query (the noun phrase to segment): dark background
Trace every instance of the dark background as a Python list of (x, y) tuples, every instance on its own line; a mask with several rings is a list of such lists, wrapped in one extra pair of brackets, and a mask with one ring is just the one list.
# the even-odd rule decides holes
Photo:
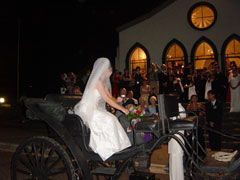
[[(118, 35), (116, 28), (150, 11), (155, 7), (163, 2), (163, 0), (149, 0), (141, 1), (133, 0), (127, 1), (115, 0), (111, 1), (101, 0), (68, 0), (56, 1), (52, 0), (14, 1), (10, 0), (5, 2), (0, 2), (0, 21), (1, 25), (0, 32), (0, 94), (10, 94), (11, 98), (16, 99), (18, 91), (20, 96), (23, 95), (29, 96), (42, 97), (47, 93), (58, 92), (58, 80), (61, 73), (73, 72), (79, 75), (84, 74), (88, 68), (91, 68), (94, 61), (99, 57), (103, 56), (109, 58), (114, 66), (114, 62), (116, 55), (116, 49), (118, 45)], [(18, 77), (19, 78), (19, 92), (17, 86)]]

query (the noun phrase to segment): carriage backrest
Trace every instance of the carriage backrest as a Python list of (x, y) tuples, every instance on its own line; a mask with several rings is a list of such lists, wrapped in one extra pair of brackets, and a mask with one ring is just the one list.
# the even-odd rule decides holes
[(159, 118), (161, 122), (158, 123), (159, 129), (161, 129), (163, 134), (165, 134), (168, 130), (169, 126), (168, 121), (168, 119), (172, 117), (177, 116), (179, 115), (178, 106), (178, 101), (177, 96), (165, 94), (160, 94), (157, 96), (158, 102), (158, 106)]
[(44, 120), (44, 118), (49, 117), (50, 117), (56, 120), (57, 121), (63, 121), (64, 117), (65, 119), (66, 112), (64, 108), (61, 104), (55, 102), (47, 101), (44, 100), (39, 98), (24, 98), (23, 101), (27, 109), (26, 114), (27, 118), (31, 119), (32, 120)]
[(90, 147), (87, 145), (89, 144), (90, 132), (89, 128), (84, 124), (82, 119), (78, 115), (72, 114), (68, 114), (68, 110), (70, 109), (70, 110), (80, 101), (82, 96), (78, 95), (74, 95), (56, 94), (47, 94), (45, 98), (46, 101), (57, 103), (62, 105), (66, 110), (66, 114), (64, 119), (62, 122), (62, 123), (70, 133), (72, 136), (73, 137), (77, 139), (77, 143), (79, 143), (82, 148), (84, 147), (86, 151), (91, 151)]
[(169, 118), (174, 117), (179, 115), (178, 102), (178, 97), (174, 95), (168, 94), (169, 95), (164, 94), (162, 97), (164, 102), (165, 112), (167, 118)]
[(57, 94), (47, 94), (44, 99), (47, 101), (49, 101), (59, 103), (63, 106), (66, 110), (71, 109), (80, 101), (82, 96), (80, 95), (73, 95)]
[(64, 121), (63, 119), (62, 123), (66, 129), (70, 132), (71, 136), (77, 141), (75, 142), (81, 146), (81, 149), (83, 149), (87, 151), (92, 151), (90, 147), (89, 146), (90, 134), (90, 130), (84, 123), (80, 116), (73, 114), (68, 114), (67, 116), (66, 114)]

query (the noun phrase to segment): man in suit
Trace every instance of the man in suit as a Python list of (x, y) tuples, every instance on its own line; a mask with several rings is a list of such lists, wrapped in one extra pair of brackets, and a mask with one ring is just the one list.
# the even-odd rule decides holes
[(161, 72), (160, 70), (158, 75), (159, 85), (159, 94), (168, 94), (168, 86), (169, 76), (167, 72), (167, 67), (164, 63), (161, 67)]
[[(217, 98), (216, 100), (216, 95), (214, 91), (213, 90), (209, 90), (211, 91), (208, 91), (208, 96), (209, 102), (206, 103), (206, 119), (209, 127), (217, 131), (221, 131), (221, 126), (222, 122), (223, 112), (222, 104)], [(220, 135), (213, 132), (209, 131), (209, 144), (212, 151), (220, 151), (221, 149), (221, 137)]]
[(219, 64), (215, 63), (214, 68), (215, 73), (214, 74), (214, 79), (212, 83), (212, 89), (215, 90), (216, 94), (216, 98), (222, 101), (223, 103), (226, 99), (227, 89), (228, 81), (226, 77), (220, 70)]

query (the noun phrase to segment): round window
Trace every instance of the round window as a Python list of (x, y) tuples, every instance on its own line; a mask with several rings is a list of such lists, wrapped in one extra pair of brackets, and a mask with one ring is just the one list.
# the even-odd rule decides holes
[(211, 27), (215, 23), (217, 15), (216, 11), (213, 5), (210, 4), (205, 2), (200, 2), (202, 3), (198, 3), (191, 7), (188, 13), (188, 20), (191, 26), (196, 29), (201, 30), (205, 30)]

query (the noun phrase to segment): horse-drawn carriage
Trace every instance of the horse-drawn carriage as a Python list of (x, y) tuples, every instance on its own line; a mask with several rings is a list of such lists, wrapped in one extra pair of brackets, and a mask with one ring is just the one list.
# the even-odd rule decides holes
[[(197, 131), (198, 121), (198, 117), (194, 116), (190, 118), (171, 120), (171, 117), (178, 117), (179, 114), (177, 98), (175, 96), (161, 95), (158, 96), (159, 108), (159, 117), (157, 118), (146, 120), (137, 123), (133, 129), (133, 143), (131, 147), (115, 154), (103, 162), (99, 155), (93, 152), (88, 145), (89, 143), (90, 130), (84, 124), (81, 117), (67, 112), (80, 100), (80, 96), (55, 95), (51, 94), (45, 97), (45, 99), (25, 98), (24, 103), (27, 109), (27, 117), (31, 119), (44, 121), (55, 135), (51, 137), (32, 137), (23, 142), (17, 149), (12, 159), (11, 174), (13, 180), (25, 179), (44, 180), (48, 180), (55, 179), (59, 180), (64, 179), (74, 180), (81, 179), (91, 180), (94, 176), (102, 175), (111, 179), (118, 179), (127, 168), (131, 169), (134, 172), (141, 171), (148, 172), (148, 168), (150, 163), (150, 157), (151, 153), (172, 138), (176, 140), (185, 152), (185, 170), (191, 179), (196, 171), (199, 175), (203, 171), (210, 171), (207, 167), (203, 168), (201, 165), (203, 161), (198, 154), (198, 150), (201, 145), (197, 142), (198, 135)], [(149, 132), (153, 135), (151, 141), (144, 143), (137, 143), (138, 134)], [(190, 142), (183, 134), (179, 133), (179, 130), (189, 131), (192, 135)], [(145, 168), (138, 168), (140, 165), (135, 162), (142, 162)], [(235, 171), (240, 162), (234, 166), (234, 168), (229, 173)], [(121, 115), (117, 118), (126, 118), (125, 115)], [(184, 143), (179, 137), (184, 138)]]

